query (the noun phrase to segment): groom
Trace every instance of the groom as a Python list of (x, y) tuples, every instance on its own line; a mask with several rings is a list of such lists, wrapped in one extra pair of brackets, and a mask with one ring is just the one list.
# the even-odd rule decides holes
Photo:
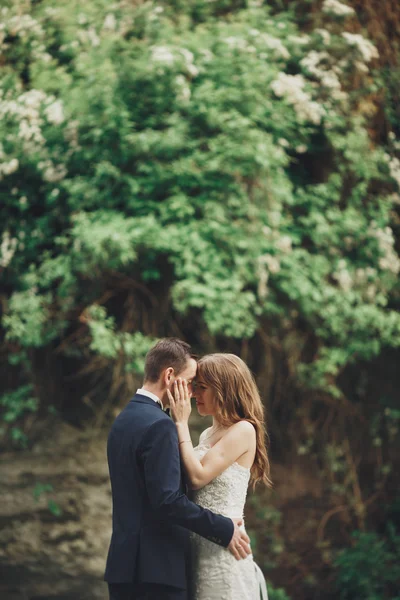
[(113, 528), (105, 575), (109, 588), (110, 600), (186, 600), (187, 559), (189, 550), (189, 530), (194, 532), (217, 544), (227, 547), (237, 559), (244, 558), (250, 553), (248, 536), (239, 529), (238, 522), (211, 512), (189, 501), (185, 494), (181, 478), (181, 469), (177, 434), (175, 424), (163, 410), (167, 402), (167, 394), (177, 377), (187, 380), (189, 387), (196, 374), (197, 365), (190, 352), (190, 346), (177, 338), (166, 338), (159, 341), (146, 355), (144, 384), (114, 422), (108, 438), (108, 459), (112, 490), (113, 506)]

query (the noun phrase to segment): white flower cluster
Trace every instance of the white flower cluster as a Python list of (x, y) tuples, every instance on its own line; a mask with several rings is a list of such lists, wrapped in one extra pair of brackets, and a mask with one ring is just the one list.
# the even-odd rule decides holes
[(300, 62), (301, 66), (307, 70), (312, 75), (325, 87), (329, 89), (333, 98), (340, 100), (346, 98), (347, 94), (342, 89), (341, 83), (338, 77), (340, 71), (339, 67), (330, 65), (330, 55), (326, 52), (310, 51)]
[(372, 301), (374, 300), (379, 290), (379, 281), (377, 277), (377, 270), (371, 267), (365, 268), (357, 268), (355, 272), (354, 277), (355, 286), (365, 290), (365, 296), (367, 300)]
[(393, 230), (388, 226), (383, 229), (377, 227), (375, 222), (372, 222), (368, 233), (377, 239), (380, 251), (382, 255), (379, 260), (379, 265), (382, 270), (388, 271), (396, 275), (400, 272), (400, 259), (395, 250), (395, 240)]
[[(225, 40), (223, 40), (230, 48), (240, 50), (248, 50), (249, 45), (247, 41), (243, 38), (235, 36), (231, 36), (229, 37), (223, 39)], [(253, 46), (254, 50), (255, 52), (255, 48)]]
[(258, 257), (257, 265), (258, 287), (258, 296), (262, 299), (267, 297), (268, 293), (268, 288), (267, 286), (270, 274), (277, 274), (280, 270), (280, 264), (277, 258), (269, 254), (264, 254)]
[(373, 44), (368, 40), (359, 34), (355, 34), (347, 32), (343, 32), (342, 37), (348, 42), (350, 46), (356, 47), (365, 63), (369, 62), (373, 59), (379, 57), (379, 53)]
[(51, 60), (51, 56), (47, 52), (44, 44), (45, 34), (43, 29), (40, 23), (27, 14), (20, 14), (16, 15), (11, 13), (6, 7), (1, 10), (2, 20), (0, 23), (0, 51), (6, 51), (10, 44), (4, 40), (17, 37), (24, 42), (29, 42), (31, 56), (35, 59), (47, 61)]
[(336, 271), (331, 276), (337, 281), (339, 286), (343, 291), (347, 292), (352, 288), (353, 284), (353, 280), (347, 267), (346, 260), (342, 259), (338, 262)]
[(21, 15), (16, 15), (4, 20), (0, 26), (1, 31), (7, 30), (8, 34), (13, 37), (20, 36), (18, 37), (24, 38), (34, 35), (38, 37), (44, 37), (44, 32), (39, 22), (26, 13)]
[(298, 117), (304, 121), (309, 121), (315, 124), (320, 124), (322, 118), (325, 113), (324, 108), (319, 104), (311, 99), (310, 95), (304, 90), (306, 83), (305, 79), (300, 75), (290, 75), (281, 72), (276, 80), (272, 82), (271, 87), (275, 94), (279, 97), (283, 97), (293, 106)]
[(199, 70), (194, 63), (194, 56), (192, 52), (184, 48), (180, 48), (180, 52), (184, 59), (185, 63), (185, 67), (187, 72), (190, 76), (194, 78), (195, 77), (199, 74)]
[(396, 157), (385, 153), (384, 157), (389, 167), (390, 174), (396, 183), (400, 191), (400, 160)]
[(64, 119), (63, 105), (60, 100), (56, 100), (50, 104), (45, 108), (44, 112), (48, 121), (53, 124), (56, 125), (63, 123)]
[[(100, 39), (94, 27), (92, 26), (86, 29), (82, 29), (78, 31), (77, 36), (79, 40), (82, 44), (89, 44), (93, 47), (98, 47), (100, 44)], [(72, 42), (71, 45), (72, 47)]]
[(0, 266), (4, 268), (8, 266), (12, 259), (15, 253), (17, 247), (18, 241), (16, 238), (11, 238), (9, 231), (4, 231), (2, 235), (2, 241), (0, 247)]
[(331, 276), (337, 281), (339, 286), (343, 291), (347, 292), (351, 290), (357, 290), (363, 296), (366, 301), (373, 302), (379, 292), (384, 290), (382, 279), (378, 278), (377, 270), (372, 267), (362, 268), (358, 268), (354, 271), (350, 273), (345, 259), (339, 259), (336, 270)]
[(343, 3), (338, 0), (325, 0), (322, 9), (324, 13), (328, 14), (332, 14), (336, 16), (346, 17), (355, 14), (355, 12), (353, 8)]
[(292, 35), (288, 36), (288, 39), (291, 43), (296, 44), (300, 46), (307, 45), (310, 41), (310, 36), (305, 34), (301, 34), (303, 35)]
[(326, 45), (330, 44), (331, 40), (331, 35), (329, 31), (325, 29), (321, 28), (318, 28), (313, 31), (321, 37), (324, 44)]
[(67, 173), (65, 166), (61, 164), (55, 165), (51, 160), (46, 160), (38, 163), (38, 167), (43, 173), (43, 179), (48, 182), (53, 183), (57, 183), (64, 179)]
[(186, 103), (190, 100), (191, 96), (191, 90), (187, 82), (187, 78), (182, 75), (178, 75), (175, 79), (176, 84), (178, 89), (178, 93), (177, 98), (183, 102)]
[(175, 53), (169, 48), (165, 46), (154, 46), (152, 49), (152, 60), (155, 62), (168, 67), (172, 67), (176, 61), (179, 53), (183, 57), (185, 70), (190, 77), (195, 78), (199, 73), (199, 69), (194, 63), (194, 56), (192, 52), (185, 48), (179, 48)]
[(106, 15), (106, 16), (103, 23), (103, 29), (110, 31), (114, 31), (116, 30), (116, 26), (117, 24), (115, 16), (112, 12)]
[(292, 242), (291, 238), (287, 235), (286, 235), (279, 237), (275, 243), (276, 248), (282, 252), (283, 253), (287, 254), (291, 252), (292, 250)]
[(261, 33), (256, 29), (252, 29), (248, 32), (251, 36), (257, 38), (257, 41), (262, 43), (264, 45), (270, 50), (274, 51), (276, 56), (280, 58), (286, 59), (290, 59), (290, 53), (280, 39), (265, 33)]
[(371, 267), (363, 268), (358, 268), (351, 273), (348, 269), (346, 259), (340, 259), (337, 265), (337, 269), (331, 276), (337, 281), (340, 288), (345, 292), (352, 290), (358, 290), (366, 300), (372, 302), (382, 287), (381, 282), (377, 277), (377, 270)]
[(9, 99), (0, 89), (0, 119), (11, 118), (16, 118), (18, 125), (18, 131), (17, 136), (23, 142), (25, 150), (29, 150), (36, 145), (44, 145), (45, 140), (42, 134), (41, 128), (44, 122), (41, 113), (42, 109), (48, 121), (55, 125), (60, 125), (64, 120), (63, 108), (61, 100), (56, 100), (54, 96), (48, 96), (41, 90), (32, 89), (22, 94), (16, 99)]
[(14, 158), (7, 162), (0, 163), (0, 181), (2, 180), (4, 175), (6, 176), (12, 174), (17, 171), (19, 167), (19, 163), (18, 159)]
[(290, 54), (287, 49), (279, 38), (276, 38), (267, 34), (261, 34), (261, 40), (266, 44), (267, 48), (275, 52), (276, 56), (277, 56), (286, 60), (290, 58)]
[(175, 61), (174, 55), (170, 49), (164, 46), (154, 46), (152, 49), (152, 60), (155, 62), (161, 63), (167, 66), (172, 66)]

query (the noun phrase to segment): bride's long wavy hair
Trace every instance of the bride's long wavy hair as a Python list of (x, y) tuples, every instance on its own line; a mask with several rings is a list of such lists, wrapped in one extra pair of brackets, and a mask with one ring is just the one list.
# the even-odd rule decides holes
[(252, 374), (246, 364), (236, 355), (225, 353), (216, 353), (206, 355), (199, 360), (197, 374), (206, 384), (212, 388), (215, 394), (216, 418), (222, 426), (227, 427), (242, 420), (246, 420), (254, 426), (256, 433), (256, 452), (254, 462), (251, 471), (251, 481), (254, 487), (257, 483), (261, 482), (271, 488), (272, 484), (270, 477), (270, 466), (268, 458), (266, 445), (268, 438), (265, 425), (264, 410), (256, 383)]

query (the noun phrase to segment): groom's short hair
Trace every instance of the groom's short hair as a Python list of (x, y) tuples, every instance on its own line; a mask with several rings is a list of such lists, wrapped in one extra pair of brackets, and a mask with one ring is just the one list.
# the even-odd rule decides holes
[(162, 371), (169, 367), (173, 368), (176, 374), (179, 374), (186, 366), (188, 360), (193, 357), (191, 350), (191, 346), (185, 342), (177, 338), (165, 338), (158, 341), (149, 351), (146, 356), (144, 374), (144, 381), (152, 382), (154, 383), (158, 381)]

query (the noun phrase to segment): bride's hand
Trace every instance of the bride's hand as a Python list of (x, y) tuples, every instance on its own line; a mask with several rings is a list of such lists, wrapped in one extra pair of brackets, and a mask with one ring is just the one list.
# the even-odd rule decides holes
[(174, 382), (173, 389), (173, 395), (168, 389), (167, 392), (170, 404), (170, 413), (175, 423), (187, 423), (191, 412), (191, 398), (186, 380), (178, 379)]

